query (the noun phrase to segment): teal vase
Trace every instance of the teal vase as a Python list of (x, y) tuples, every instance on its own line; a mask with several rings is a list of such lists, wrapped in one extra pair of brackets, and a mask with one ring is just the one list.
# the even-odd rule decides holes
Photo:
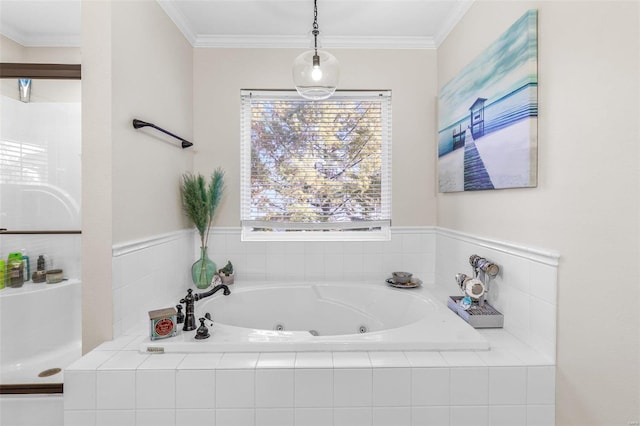
[(208, 258), (207, 251), (207, 247), (201, 247), (201, 257), (193, 264), (191, 269), (192, 279), (197, 288), (201, 289), (205, 289), (210, 286), (214, 275), (217, 269), (215, 264), (212, 260)]

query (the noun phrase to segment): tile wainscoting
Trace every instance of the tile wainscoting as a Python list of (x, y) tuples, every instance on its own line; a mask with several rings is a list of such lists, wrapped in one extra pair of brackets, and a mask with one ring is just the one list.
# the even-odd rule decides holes
[(178, 300), (186, 294), (186, 290), (191, 283), (190, 267), (196, 258), (193, 249), (195, 232), (191, 230), (183, 230), (142, 240), (115, 245), (112, 249), (112, 261), (113, 281), (112, 285), (113, 305), (113, 333), (114, 339), (148, 319), (148, 311), (164, 307), (175, 306)]
[(460, 294), (454, 279), (455, 274), (461, 272), (471, 276), (472, 269), (468, 261), (470, 255), (477, 254), (490, 260), (499, 265), (500, 271), (497, 277), (489, 282), (488, 301), (504, 315), (504, 329), (551, 359), (555, 360), (556, 342), (557, 278), (558, 274), (559, 254), (555, 252), (484, 238), (437, 227), (436, 274), (435, 286), (440, 294), (455, 295)]
[[(434, 283), (436, 268), (436, 239), (437, 229), (432, 227), (396, 227), (391, 229), (391, 241), (361, 241), (339, 242), (335, 241), (287, 242), (242, 242), (240, 236), (240, 228), (216, 228), (212, 230), (209, 252), (211, 259), (221, 266), (230, 260), (237, 269), (238, 278), (244, 280), (277, 281), (281, 280), (316, 281), (337, 281), (352, 280), (356, 281), (383, 280), (390, 276), (390, 272), (401, 270), (411, 271), (425, 283)], [(196, 241), (196, 249), (200, 248)]]

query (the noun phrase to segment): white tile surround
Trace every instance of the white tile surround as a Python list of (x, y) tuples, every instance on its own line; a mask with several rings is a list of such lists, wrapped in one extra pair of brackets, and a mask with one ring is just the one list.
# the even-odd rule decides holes
[(213, 229), (209, 246), (209, 257), (222, 267), (228, 259), (233, 263), (240, 279), (267, 281), (291, 280), (316, 281), (373, 280), (385, 278), (394, 270), (409, 270), (426, 282), (432, 283), (435, 278), (435, 266), (436, 236), (435, 229), (430, 227), (414, 228), (392, 228), (392, 237), (391, 241), (365, 242), (358, 241), (344, 242), (337, 241), (323, 242), (240, 242), (240, 228), (219, 228)]
[(139, 336), (123, 336), (96, 349), (67, 371), (65, 398), (65, 426), (102, 426), (153, 425), (189, 426), (208, 425), (226, 426), (305, 425), (391, 426), (454, 425), (554, 425), (554, 402), (555, 367), (541, 355), (536, 362), (524, 362), (514, 354), (526, 352), (525, 346), (516, 342), (507, 343), (496, 340), (493, 352), (499, 354), (497, 362), (472, 352), (354, 352), (177, 354), (147, 355), (138, 352)]
[[(192, 262), (198, 246), (191, 231), (157, 239), (158, 244), (137, 244), (114, 248), (114, 295), (119, 291), (118, 339), (103, 344), (65, 371), (65, 426), (155, 425), (276, 426), (299, 425), (399, 426), (408, 425), (554, 425), (555, 404), (555, 316), (557, 255), (438, 228), (394, 228), (391, 243), (240, 243), (239, 229), (216, 229), (209, 255), (219, 266), (231, 259), (237, 270), (237, 280), (270, 280), (303, 279), (307, 281), (384, 279), (392, 269), (411, 270), (441, 297), (458, 294), (453, 277), (456, 272), (471, 273), (467, 257), (476, 253), (497, 263), (503, 270), (491, 285), (491, 303), (505, 314), (505, 329), (482, 331), (491, 343), (491, 351), (467, 352), (364, 352), (177, 354), (149, 355), (137, 352), (141, 336), (128, 335), (122, 324), (137, 321), (137, 313), (125, 314), (124, 294), (144, 295), (159, 276), (156, 265), (179, 264), (176, 253), (190, 243), (184, 266)], [(168, 300), (154, 299), (159, 306), (128, 305), (145, 315), (148, 308), (172, 306), (188, 284), (179, 278), (164, 278), (162, 289)]]
[(457, 286), (453, 278), (458, 271), (471, 276), (472, 270), (468, 260), (470, 255), (477, 254), (490, 260), (500, 266), (500, 271), (497, 277), (489, 282), (489, 302), (504, 315), (504, 329), (521, 340), (555, 361), (556, 335), (557, 274), (559, 254), (509, 243), (486, 239), (446, 229), (437, 228), (436, 273), (435, 286), (442, 295), (456, 295), (458, 291)]
[(113, 293), (113, 336), (117, 337), (148, 319), (148, 311), (161, 307), (174, 306), (186, 290), (191, 281), (190, 274), (190, 265), (196, 260), (193, 249), (194, 231), (186, 230), (158, 236), (148, 239), (115, 245), (112, 250)]

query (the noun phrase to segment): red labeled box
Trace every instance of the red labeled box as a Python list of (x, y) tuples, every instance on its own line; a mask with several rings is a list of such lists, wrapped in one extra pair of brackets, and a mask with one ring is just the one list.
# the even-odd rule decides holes
[(175, 336), (177, 332), (176, 314), (177, 315), (176, 309), (172, 307), (173, 308), (168, 308), (149, 311), (150, 325), (150, 336), (151, 340), (161, 339)]

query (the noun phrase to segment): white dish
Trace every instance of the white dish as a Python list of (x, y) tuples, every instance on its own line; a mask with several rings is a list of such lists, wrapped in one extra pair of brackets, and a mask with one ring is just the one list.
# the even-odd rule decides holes
[(392, 278), (388, 278), (386, 281), (390, 286), (398, 288), (415, 288), (421, 286), (422, 282), (420, 279), (416, 278), (412, 278), (409, 282), (405, 283), (398, 283)]

